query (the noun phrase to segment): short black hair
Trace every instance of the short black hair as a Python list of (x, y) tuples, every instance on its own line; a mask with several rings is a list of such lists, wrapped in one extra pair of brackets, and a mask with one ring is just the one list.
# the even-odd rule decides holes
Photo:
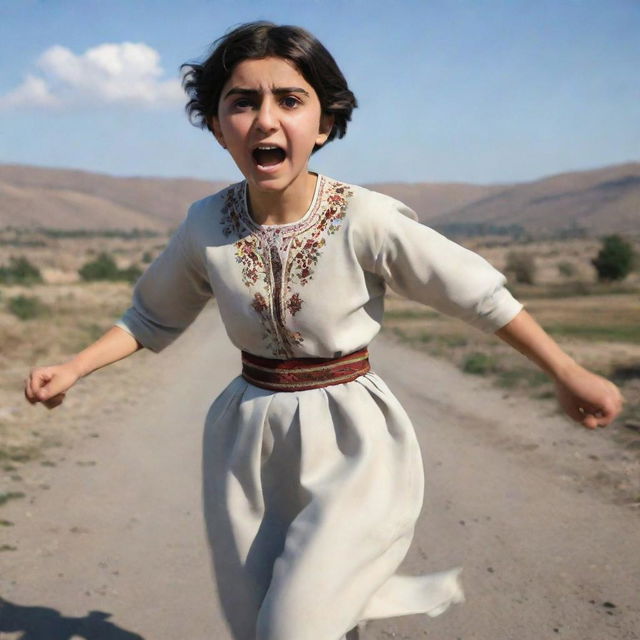
[[(279, 25), (266, 21), (256, 21), (242, 24), (213, 42), (209, 49), (210, 53), (203, 62), (189, 62), (181, 64), (180, 71), (187, 69), (182, 77), (182, 86), (190, 99), (185, 107), (190, 122), (195, 126), (211, 130), (208, 119), (218, 114), (218, 105), (222, 89), (238, 63), (248, 59), (260, 59), (268, 57), (278, 57), (291, 61), (317, 93), (323, 113), (334, 115), (334, 124), (326, 142), (344, 137), (353, 109), (357, 107), (357, 102), (335, 60), (318, 39), (303, 28), (289, 25)], [(321, 146), (315, 145), (312, 153), (318, 150)]]

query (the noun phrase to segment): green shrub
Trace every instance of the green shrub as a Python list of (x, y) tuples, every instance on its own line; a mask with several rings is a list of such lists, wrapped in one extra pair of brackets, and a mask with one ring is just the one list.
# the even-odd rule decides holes
[(596, 258), (591, 261), (597, 272), (598, 280), (609, 282), (623, 279), (629, 274), (633, 267), (634, 261), (634, 251), (631, 243), (619, 235), (613, 234), (603, 238), (602, 242), (602, 246)]
[(95, 260), (85, 263), (79, 270), (79, 274), (84, 281), (124, 281), (133, 282), (141, 275), (142, 271), (134, 265), (122, 270), (118, 268), (113, 258), (105, 252), (101, 252)]
[(142, 271), (138, 266), (132, 265), (125, 269), (120, 271), (121, 279), (133, 283), (142, 275)]
[(465, 373), (469, 373), (479, 375), (485, 374), (494, 371), (497, 366), (493, 357), (483, 352), (473, 352), (466, 357), (463, 363), (462, 368)]
[(106, 280), (119, 280), (119, 270), (114, 260), (109, 254), (102, 251), (95, 260), (85, 263), (79, 270), (79, 274), (85, 281)]
[(9, 299), (7, 305), (8, 311), (17, 317), (21, 320), (28, 320), (43, 316), (48, 312), (48, 307), (36, 297), (32, 297), (21, 295)]
[(506, 261), (505, 271), (513, 276), (516, 282), (524, 284), (533, 284), (535, 280), (536, 265), (534, 257), (529, 253), (517, 251), (512, 251), (507, 254)]
[(505, 388), (526, 387), (538, 387), (550, 381), (548, 377), (544, 372), (533, 368), (516, 367), (508, 369), (503, 369), (498, 372), (497, 382), (498, 386)]
[(24, 498), (25, 496), (24, 492), (16, 491), (9, 491), (0, 493), (0, 505), (4, 504), (10, 500), (15, 499)]
[(18, 258), (11, 256), (9, 266), (0, 267), (0, 283), (7, 284), (30, 284), (42, 282), (42, 277), (39, 269), (35, 266), (25, 257), (18, 257)]

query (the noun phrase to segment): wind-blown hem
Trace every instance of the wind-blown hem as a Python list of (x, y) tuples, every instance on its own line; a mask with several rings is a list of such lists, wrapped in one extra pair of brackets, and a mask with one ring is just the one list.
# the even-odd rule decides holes
[(462, 566), (450, 570), (417, 576), (409, 576), (394, 574), (378, 589), (370, 600), (361, 615), (362, 620), (376, 619), (424, 613), (431, 617), (437, 616), (444, 612), (451, 604), (462, 603), (465, 599), (459, 575), (462, 570)]

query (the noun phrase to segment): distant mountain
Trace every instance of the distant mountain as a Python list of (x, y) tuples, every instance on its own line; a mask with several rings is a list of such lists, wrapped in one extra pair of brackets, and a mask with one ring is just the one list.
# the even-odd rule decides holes
[(0, 227), (45, 227), (61, 229), (145, 229), (164, 231), (177, 225), (185, 215), (189, 205), (194, 201), (219, 190), (230, 183), (177, 178), (119, 177), (75, 170), (55, 169), (18, 165), (0, 165)]
[(376, 183), (363, 185), (373, 190), (386, 194), (403, 202), (413, 209), (423, 223), (430, 224), (433, 219), (474, 202), (498, 193), (512, 185), (477, 185), (465, 183)]
[(589, 235), (600, 235), (610, 233), (640, 233), (640, 163), (628, 163), (591, 170), (558, 174), (533, 181), (509, 186), (432, 218), (428, 223), (434, 226), (452, 229), (453, 225), (460, 226), (478, 224), (501, 226), (518, 225), (534, 236), (550, 236), (561, 231), (582, 230)]
[[(524, 183), (484, 185), (460, 183), (378, 183), (365, 186), (401, 200), (414, 209), (422, 222), (450, 233), (487, 229), (521, 229), (534, 236), (545, 236), (571, 231), (593, 235), (616, 232), (640, 232), (640, 163), (629, 163), (591, 170), (563, 173)], [(61, 229), (146, 229), (164, 231), (176, 226), (184, 216), (190, 203), (225, 187), (229, 182), (175, 178), (119, 177), (89, 172), (18, 165), (0, 165), (0, 227), (45, 227)]]

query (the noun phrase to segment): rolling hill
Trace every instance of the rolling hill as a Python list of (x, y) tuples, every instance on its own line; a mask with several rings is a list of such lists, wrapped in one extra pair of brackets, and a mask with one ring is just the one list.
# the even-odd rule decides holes
[[(627, 163), (590, 170), (561, 173), (524, 183), (481, 185), (462, 183), (378, 183), (365, 186), (390, 195), (406, 203), (414, 209), (422, 222), (453, 234), (474, 228), (521, 228), (534, 237), (552, 235), (572, 230), (589, 235), (617, 232), (640, 233), (640, 163)], [(0, 164), (0, 227), (106, 230), (119, 229), (142, 229), (165, 231), (177, 225), (184, 216), (190, 203), (228, 185), (228, 181), (208, 181), (182, 178), (120, 177), (75, 170), (48, 168), (20, 165)]]

